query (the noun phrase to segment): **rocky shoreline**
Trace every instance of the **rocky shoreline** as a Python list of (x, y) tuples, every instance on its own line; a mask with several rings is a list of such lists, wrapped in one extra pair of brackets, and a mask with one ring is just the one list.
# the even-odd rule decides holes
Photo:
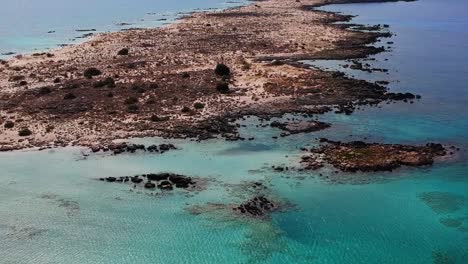
[(175, 24), (156, 29), (142, 29), (102, 34), (87, 42), (48, 53), (17, 57), (0, 63), (0, 150), (4, 151), (33, 147), (52, 147), (72, 145), (91, 146), (111, 144), (112, 140), (133, 137), (160, 136), (170, 138), (196, 138), (201, 140), (221, 136), (231, 140), (240, 139), (233, 121), (249, 114), (267, 118), (292, 113), (312, 115), (334, 110), (338, 113), (351, 114), (356, 105), (373, 104), (388, 100), (414, 100), (418, 96), (408, 93), (391, 93), (382, 85), (346, 78), (342, 74), (312, 69), (298, 62), (304, 59), (344, 59), (361, 58), (384, 50), (366, 45), (388, 36), (389, 32), (348, 30), (352, 25), (332, 24), (339, 21), (349, 21), (349, 16), (313, 10), (317, 6), (334, 3), (349, 2), (340, 0), (333, 1), (311, 0), (293, 1), (267, 0), (257, 1), (252, 5), (215, 12), (195, 13), (182, 19)]
[(155, 145), (155, 144), (147, 146), (143, 144), (133, 144), (125, 142), (120, 143), (114, 143), (107, 145), (94, 145), (90, 147), (90, 152), (93, 153), (100, 153), (100, 152), (104, 153), (109, 152), (115, 155), (126, 153), (135, 153), (139, 151), (152, 153), (156, 153), (163, 154), (168, 151), (173, 150), (177, 150), (177, 147), (174, 145), (169, 143), (167, 144), (163, 144)]

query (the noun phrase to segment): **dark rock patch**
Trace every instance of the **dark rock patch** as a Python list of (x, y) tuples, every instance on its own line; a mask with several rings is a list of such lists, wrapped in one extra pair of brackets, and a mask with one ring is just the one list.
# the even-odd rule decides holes
[(128, 55), (129, 54), (129, 50), (128, 48), (124, 48), (120, 50), (119, 50), (117, 54), (117, 55), (124, 56)]
[(151, 145), (147, 147), (142, 144), (132, 144), (124, 142), (122, 143), (113, 143), (106, 146), (104, 145), (94, 145), (89, 148), (92, 153), (105, 152), (111, 152), (115, 155), (126, 153), (146, 152), (163, 154), (164, 153), (171, 150), (177, 150), (177, 147), (172, 144)]
[(323, 166), (325, 162), (343, 171), (352, 172), (362, 171), (366, 172), (375, 171), (391, 171), (402, 166), (419, 166), (432, 165), (435, 158), (448, 154), (445, 149), (441, 144), (429, 143), (423, 146), (417, 146), (393, 144), (368, 143), (360, 141), (356, 141), (345, 143), (323, 139), (320, 141), (327, 144), (315, 149), (311, 149), (312, 155), (307, 155), (302, 157), (302, 161), (306, 169), (317, 169)]
[(263, 195), (259, 195), (233, 208), (234, 211), (244, 216), (252, 218), (268, 218), (269, 214), (279, 209), (279, 205), (278, 205)]
[(291, 122), (287, 122), (283, 123), (278, 121), (275, 121), (270, 124), (272, 126), (270, 127), (275, 127), (280, 129), (286, 131), (287, 133), (281, 135), (284, 136), (290, 134), (306, 133), (319, 131), (330, 127), (330, 124), (322, 122), (316, 121), (307, 121)]
[(191, 177), (172, 173), (149, 173), (151, 174), (146, 174), (131, 176), (113, 177), (99, 178), (100, 182), (101, 181), (112, 183), (125, 183), (133, 185), (135, 187), (139, 186), (139, 187), (147, 189), (155, 189), (156, 187), (161, 190), (170, 191), (176, 188), (180, 189), (189, 190), (193, 190), (198, 189), (200, 180), (197, 180)]

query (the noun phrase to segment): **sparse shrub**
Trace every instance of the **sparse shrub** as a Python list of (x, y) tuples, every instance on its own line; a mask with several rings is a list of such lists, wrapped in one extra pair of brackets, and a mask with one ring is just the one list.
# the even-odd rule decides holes
[(150, 97), (146, 102), (146, 104), (151, 105), (156, 104), (156, 101), (154, 97)]
[(134, 113), (138, 111), (139, 110), (139, 106), (135, 104), (131, 104), (127, 106), (127, 111), (130, 113)]
[(196, 102), (195, 104), (194, 102), (194, 108), (197, 109), (203, 109), (205, 106), (206, 105), (200, 102)]
[(53, 82), (56, 83), (60, 83), (61, 81), (61, 79), (59, 78), (55, 78)]
[(138, 98), (134, 97), (130, 97), (126, 99), (124, 103), (128, 105), (130, 105), (138, 103)]
[(151, 90), (159, 88), (159, 85), (156, 83), (150, 83), (149, 85), (149, 89), (151, 89)]
[(72, 93), (67, 93), (66, 95), (65, 93), (64, 99), (67, 100), (72, 100), (76, 98), (76, 97), (77, 96)]
[(187, 113), (191, 112), (191, 109), (189, 107), (185, 106), (184, 106), (181, 111), (183, 113)]
[(48, 87), (43, 87), (39, 88), (39, 92), (38, 90), (39, 95), (46, 95), (51, 93), (51, 89)]
[(46, 133), (48, 133), (52, 132), (55, 128), (53, 125), (48, 125), (46, 128)]
[(13, 121), (7, 121), (4, 123), (4, 127), (8, 129), (9, 129), (13, 128), (15, 124), (14, 123)]
[(84, 72), (84, 77), (88, 78), (89, 79), (93, 78), (92, 77), (101, 75), (102, 73), (99, 69), (93, 67), (86, 69)]
[(128, 48), (125, 48), (121, 49), (118, 53), (118, 55), (123, 56), (125, 56), (129, 54), (129, 50)]
[(27, 127), (23, 127), (25, 128), (21, 128), (18, 132), (18, 135), (22, 137), (30, 136), (32, 134), (31, 129), (30, 131)]
[(25, 86), (29, 83), (28, 82), (23, 80), (24, 81), (20, 81), (19, 83), (19, 86)]
[(230, 68), (224, 64), (217, 64), (216, 68), (215, 69), (215, 74), (219, 75), (220, 76), (226, 76), (230, 75)]
[(141, 86), (137, 84), (136, 84), (132, 86), (131, 89), (139, 93), (143, 93), (147, 91)]
[(182, 78), (190, 78), (190, 74), (186, 72), (185, 71), (182, 75)]
[(115, 82), (113, 78), (111, 77), (107, 77), (106, 79), (95, 82), (93, 85), (95, 88), (99, 88), (107, 86), (107, 87), (111, 88), (115, 87)]
[(221, 93), (228, 93), (229, 91), (229, 84), (226, 82), (218, 82), (216, 85), (216, 90)]
[(150, 118), (151, 121), (154, 122), (159, 122), (168, 121), (169, 119), (169, 117), (167, 116), (163, 116), (161, 117), (156, 115), (152, 115)]
[(25, 79), (25, 76), (21, 75), (15, 75), (17, 76), (13, 76), (10, 78), (9, 79), (10, 82), (15, 82), (20, 81)]
[(79, 88), (79, 84), (77, 83), (70, 83), (72, 84), (68, 84), (66, 87), (66, 89), (75, 89)]
[(242, 70), (245, 71), (249, 70), (251, 69), (251, 65), (246, 59), (242, 57), (241, 59), (240, 57), (238, 61), (241, 65), (242, 63)]
[(107, 95), (107, 97), (111, 98), (115, 95), (111, 92), (109, 92)]

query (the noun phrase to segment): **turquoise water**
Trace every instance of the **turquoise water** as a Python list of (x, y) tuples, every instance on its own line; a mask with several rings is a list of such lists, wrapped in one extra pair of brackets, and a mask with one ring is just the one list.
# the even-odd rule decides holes
[[(443, 1), (423, 0), (415, 3), (401, 3), (329, 6), (325, 8), (361, 15), (355, 19), (362, 23), (388, 23), (397, 34), (393, 39), (393, 51), (377, 55), (374, 65), (391, 69), (388, 75), (368, 74), (352, 71), (347, 72), (359, 78), (392, 80), (391, 89), (409, 91), (422, 94), (423, 98), (413, 104), (393, 104), (359, 110), (350, 116), (330, 114), (318, 116), (319, 120), (333, 122), (332, 128), (316, 133), (271, 139), (281, 133), (277, 129), (256, 127), (259, 121), (254, 118), (247, 119), (241, 132), (245, 137), (256, 136), (254, 141), (230, 142), (212, 140), (200, 143), (178, 140), (170, 140), (181, 149), (160, 155), (146, 154), (103, 155), (84, 157), (80, 148), (57, 149), (39, 152), (25, 151), (0, 154), (0, 263), (327, 263), (468, 263), (468, 164), (465, 151), (468, 147), (467, 92), (468, 61), (465, 53), (466, 19), (460, 11), (467, 7), (464, 1), (455, 0)], [(316, 138), (322, 136), (343, 140), (356, 140), (366, 138), (370, 141), (416, 144), (431, 141), (453, 144), (461, 148), (456, 160), (440, 162), (430, 168), (404, 169), (389, 173), (363, 174), (336, 174), (329, 170), (303, 174), (295, 172), (274, 173), (269, 169), (273, 164), (296, 165), (301, 146), (317, 144)], [(273, 214), (271, 221), (250, 221), (233, 218), (227, 211), (215, 211), (194, 215), (189, 212), (196, 206), (206, 209), (207, 203), (239, 203), (252, 195), (243, 184), (259, 180), (269, 187), (271, 197), (295, 205), (286, 211)], [(132, 189), (130, 185), (102, 183), (95, 178), (167, 171), (209, 179), (207, 189), (196, 192), (176, 191), (168, 195)], [(343, 70), (339, 65), (343, 62), (314, 62), (320, 66)], [(134, 141), (149, 144), (164, 141), (159, 139), (139, 139)]]
[(96, 29), (95, 33), (121, 30), (131, 28), (145, 28), (162, 26), (173, 21), (184, 13), (214, 8), (219, 9), (246, 4), (244, 0), (235, 1), (215, 0), (170, 1), (156, 0), (82, 0), (78, 1), (68, 0), (44, 0), (40, 1), (30, 0), (20, 0), (10, 1), (2, 0), (0, 11), (0, 58), (12, 57), (8, 53), (27, 53), (57, 48), (61, 44), (73, 44), (83, 40), (81, 37), (87, 32), (79, 32), (75, 30), (86, 29)]

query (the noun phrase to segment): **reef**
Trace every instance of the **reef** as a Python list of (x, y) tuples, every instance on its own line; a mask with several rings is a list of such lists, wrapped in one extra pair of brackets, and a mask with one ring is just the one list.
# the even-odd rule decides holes
[(264, 183), (258, 182), (248, 182), (244, 183), (227, 186), (231, 188), (231, 194), (240, 198), (240, 203), (209, 203), (202, 205), (198, 205), (192, 206), (186, 209), (192, 214), (197, 215), (211, 214), (212, 217), (214, 212), (216, 217), (221, 217), (227, 220), (237, 220), (241, 219), (248, 220), (253, 220), (266, 221), (270, 220), (271, 214), (275, 212), (281, 212), (287, 208), (291, 208), (293, 205), (287, 202), (277, 199), (272, 196), (268, 187)]
[(413, 166), (411, 167), (433, 165), (435, 158), (447, 155), (447, 151), (441, 144), (429, 143), (423, 146), (417, 146), (393, 144), (368, 143), (360, 141), (356, 141), (345, 143), (322, 138), (320, 141), (325, 144), (321, 146), (310, 150), (312, 154), (302, 156), (302, 161), (305, 169), (317, 169), (322, 167), (327, 163), (342, 171), (351, 172), (364, 171), (362, 172), (379, 171), (391, 171), (402, 166)]
[(90, 147), (90, 151), (93, 153), (106, 152), (110, 152), (116, 155), (124, 153), (131, 153), (142, 152), (157, 153), (162, 154), (168, 151), (173, 150), (177, 150), (176, 146), (172, 144), (163, 144), (155, 145), (155, 144), (147, 146), (143, 144), (135, 144), (124, 142), (119, 143), (114, 143), (107, 145), (94, 145)]
[(279, 209), (279, 205), (262, 195), (258, 195), (244, 202), (237, 206), (233, 207), (233, 209), (235, 212), (247, 217), (254, 218), (263, 218), (267, 217), (270, 213), (275, 211)]
[(318, 121), (309, 121), (287, 122), (283, 122), (275, 121), (270, 124), (271, 127), (275, 127), (285, 131), (285, 132), (280, 135), (283, 136), (287, 136), (292, 134), (305, 133), (314, 132), (322, 130), (330, 127), (330, 124)]
[(149, 190), (153, 190), (157, 189), (165, 191), (171, 191), (177, 188), (191, 191), (194, 190), (198, 190), (204, 187), (202, 179), (197, 178), (197, 179), (187, 176), (177, 174), (169, 173), (149, 173), (151, 174), (146, 174), (130, 176), (112, 177), (99, 178), (100, 181), (111, 183), (124, 183), (132, 186), (135, 188), (143, 188)]

